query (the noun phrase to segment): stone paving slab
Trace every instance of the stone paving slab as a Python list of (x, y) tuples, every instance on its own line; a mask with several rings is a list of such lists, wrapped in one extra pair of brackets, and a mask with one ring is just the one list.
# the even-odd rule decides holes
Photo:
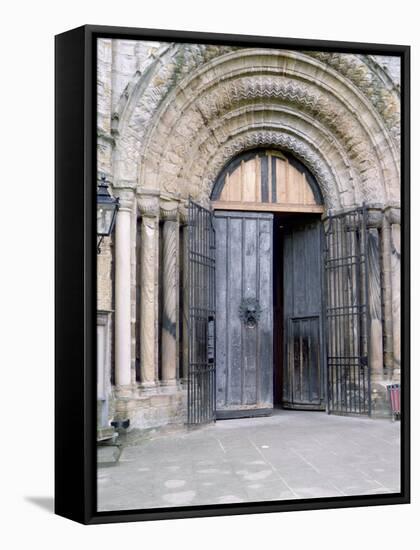
[(400, 474), (399, 456), (400, 450), (400, 424), (389, 420), (333, 416), (320, 412), (280, 410), (269, 417), (249, 419), (223, 420), (199, 429), (192, 429), (153, 438), (123, 449), (119, 462), (113, 465), (98, 464), (98, 510), (103, 511), (241, 502), (250, 502), (399, 492)]

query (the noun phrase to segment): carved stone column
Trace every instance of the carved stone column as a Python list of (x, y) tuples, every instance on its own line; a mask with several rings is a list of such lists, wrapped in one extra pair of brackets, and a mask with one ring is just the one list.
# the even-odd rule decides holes
[(384, 375), (383, 344), (382, 314), (381, 293), (380, 254), (380, 247), (378, 229), (370, 227), (367, 234), (368, 286), (368, 301), (371, 327), (370, 334), (370, 364), (372, 381), (382, 380)]
[(378, 230), (382, 225), (383, 211), (379, 208), (369, 208), (367, 222), (367, 258), (368, 280), (368, 305), (370, 317), (370, 348), (369, 352), (370, 358), (371, 378), (373, 382), (378, 381), (382, 381), (384, 377), (383, 334), (382, 315), (382, 298), (381, 275), (381, 247), (379, 231)]
[(163, 241), (162, 252), (162, 334), (161, 338), (162, 352), (162, 385), (171, 386), (176, 384), (179, 369), (178, 350), (178, 341), (179, 277), (179, 237), (178, 204), (175, 202), (166, 202), (161, 205), (161, 217), (163, 220), (163, 228), (162, 237)]
[(392, 311), (392, 287), (391, 264), (391, 240), (390, 225), (386, 215), (384, 215), (382, 222), (382, 264), (383, 286), (383, 308), (384, 350), (384, 363), (387, 378), (392, 378), (393, 368), (393, 334)]
[(118, 212), (116, 221), (115, 244), (115, 375), (116, 385), (120, 387), (119, 390), (127, 389), (131, 384), (131, 294), (130, 290), (131, 284), (131, 216), (133, 203), (131, 197), (124, 196), (120, 196), (120, 207)]
[(188, 212), (186, 207), (182, 206), (179, 211), (182, 228), (182, 371), (180, 376), (184, 382), (187, 380), (189, 359), (188, 354), (188, 325), (189, 303), (188, 272), (189, 261), (188, 254), (188, 242), (189, 238), (188, 227)]
[(141, 215), (140, 270), (140, 283), (141, 287), (140, 300), (140, 371), (141, 387), (145, 390), (154, 389), (158, 380), (158, 295), (159, 233), (159, 202), (156, 196), (141, 196), (138, 202), (139, 210)]
[(401, 294), (400, 283), (401, 271), (400, 264), (401, 248), (400, 209), (393, 208), (388, 211), (389, 220), (391, 224), (391, 272), (392, 294), (392, 312), (393, 334), (393, 352), (394, 364), (393, 377), (397, 382), (400, 378), (401, 358), (401, 319), (400, 315), (401, 303)]

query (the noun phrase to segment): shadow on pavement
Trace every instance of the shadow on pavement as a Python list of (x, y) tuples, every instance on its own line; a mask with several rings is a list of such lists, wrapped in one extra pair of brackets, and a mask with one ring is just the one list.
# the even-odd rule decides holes
[(54, 513), (54, 498), (52, 497), (30, 496), (26, 496), (25, 499), (26, 501), (31, 503), (51, 513)]

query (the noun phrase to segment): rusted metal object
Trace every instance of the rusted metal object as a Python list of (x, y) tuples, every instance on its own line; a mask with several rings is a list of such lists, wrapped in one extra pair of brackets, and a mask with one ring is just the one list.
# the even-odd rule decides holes
[(392, 384), (387, 386), (389, 400), (391, 411), (392, 420), (399, 419), (401, 414), (400, 401), (400, 384)]

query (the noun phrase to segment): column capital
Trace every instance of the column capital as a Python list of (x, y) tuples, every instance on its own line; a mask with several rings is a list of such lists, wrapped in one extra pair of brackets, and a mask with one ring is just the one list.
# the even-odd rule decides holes
[(379, 207), (368, 207), (367, 210), (367, 227), (370, 228), (379, 228), (382, 226), (383, 218), (383, 209)]
[(385, 215), (390, 224), (400, 224), (401, 220), (401, 211), (399, 207), (392, 206), (388, 206), (385, 210)]
[(166, 221), (178, 221), (179, 205), (177, 201), (164, 201), (160, 200), (160, 218)]
[(121, 188), (117, 188), (113, 187), (112, 191), (115, 196), (119, 198), (119, 212), (123, 211), (127, 212), (131, 212), (133, 208), (134, 202), (134, 194), (132, 189)]
[(131, 212), (133, 207), (133, 203), (132, 200), (126, 199), (120, 199), (118, 212)]
[(183, 225), (187, 225), (188, 223), (188, 205), (187, 201), (182, 201), (179, 206), (179, 217), (180, 221)]
[(159, 199), (157, 196), (149, 195), (140, 195), (137, 199), (138, 208), (141, 216), (144, 217), (156, 218), (159, 217), (160, 210), (159, 205)]

